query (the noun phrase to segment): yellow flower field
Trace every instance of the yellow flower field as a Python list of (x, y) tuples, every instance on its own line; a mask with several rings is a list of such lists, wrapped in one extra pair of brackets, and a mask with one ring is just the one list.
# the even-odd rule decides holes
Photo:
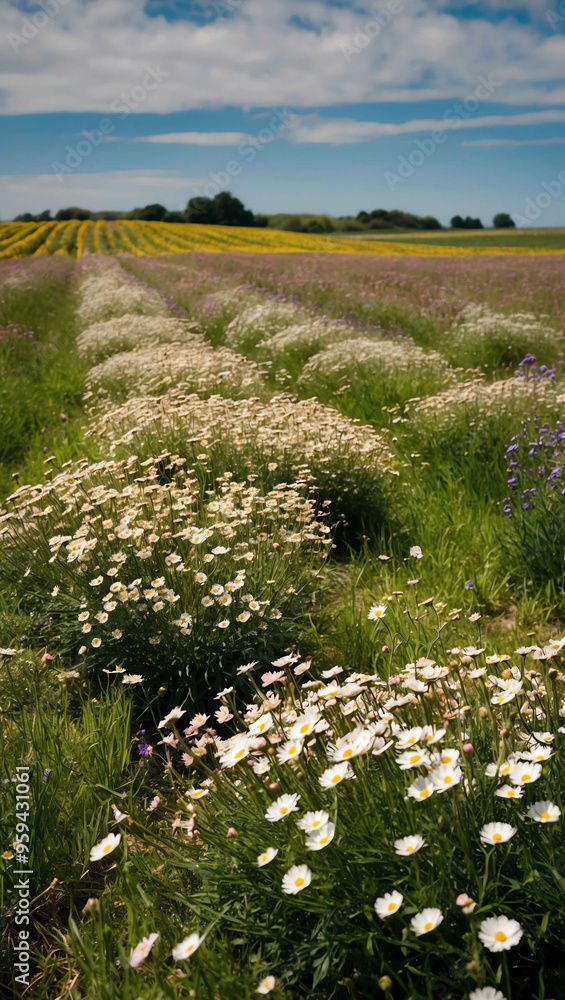
[(86, 253), (109, 255), (124, 253), (146, 256), (195, 251), (223, 252), (233, 251), (275, 253), (330, 253), (376, 255), (457, 255), (502, 253), (507, 254), (559, 254), (564, 251), (521, 247), (458, 247), (422, 244), (415, 248), (413, 244), (389, 239), (364, 241), (270, 229), (148, 222), (128, 220), (109, 222), (103, 220), (79, 222), (73, 220), (62, 222), (24, 223), (0, 223), (0, 259), (65, 253), (77, 258)]

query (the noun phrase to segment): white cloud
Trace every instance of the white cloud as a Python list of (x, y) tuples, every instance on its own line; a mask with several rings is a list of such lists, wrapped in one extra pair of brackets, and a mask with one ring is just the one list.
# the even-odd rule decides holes
[(565, 137), (554, 137), (542, 139), (525, 139), (521, 140), (503, 139), (484, 139), (460, 142), (462, 146), (488, 148), (498, 146), (509, 146), (513, 147), (532, 146), (542, 146), (558, 144), (565, 144)]
[(507, 126), (530, 126), (565, 122), (565, 111), (554, 109), (517, 114), (501, 115), (483, 115), (465, 118), (459, 117), (454, 104), (449, 110), (449, 117), (438, 119), (417, 119), (400, 123), (392, 123), (361, 121), (345, 118), (324, 118), (317, 113), (309, 115), (293, 116), (285, 131), (292, 142), (296, 144), (328, 143), (337, 145), (363, 142), (397, 135), (452, 129), (466, 129)]
[[(555, 105), (564, 102), (565, 34), (548, 35), (534, 25), (522, 24), (510, 17), (497, 25), (479, 18), (460, 19), (429, 0), (399, 0), (401, 8), (372, 40), (363, 31), (374, 15), (358, 6), (329, 5), (321, 0), (245, 0), (229, 15), (201, 25), (184, 19), (168, 23), (163, 17), (148, 17), (142, 0), (75, 0), (65, 5), (26, 41), (22, 34), (23, 13), (8, 4), (0, 4), (0, 35), (4, 41), (0, 79), (1, 109), (4, 114), (61, 111), (91, 111), (108, 113), (115, 102), (133, 101), (133, 111), (161, 113), (218, 106), (307, 108), (380, 101), (409, 102), (432, 98), (448, 101), (466, 96), (475, 89), (479, 75), (495, 72), (504, 85), (497, 91), (496, 100), (509, 104)], [(149, 67), (161, 73), (161, 82), (142, 91)]]
[(240, 132), (181, 132), (179, 133), (169, 133), (138, 137), (135, 141), (147, 143), (162, 144), (182, 144), (202, 146), (236, 146), (245, 142), (253, 141), (248, 134)]
[(5, 175), (0, 177), (0, 218), (6, 219), (26, 211), (36, 213), (48, 208), (53, 212), (70, 205), (78, 205), (95, 211), (106, 210), (126, 211), (134, 207), (154, 202), (163, 202), (170, 208), (180, 209), (185, 207), (194, 185), (202, 183), (202, 178), (191, 178), (176, 171), (142, 169), (104, 172), (66, 174), (60, 182), (55, 174), (31, 175)]

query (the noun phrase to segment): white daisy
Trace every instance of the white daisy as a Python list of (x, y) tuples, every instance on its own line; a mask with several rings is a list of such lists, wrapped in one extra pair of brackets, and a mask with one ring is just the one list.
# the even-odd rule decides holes
[(276, 980), (274, 976), (268, 975), (261, 980), (255, 992), (260, 994), (265, 995), (269, 993), (274, 989), (276, 984)]
[(480, 839), (483, 844), (491, 846), (509, 841), (513, 837), (517, 829), (506, 823), (493, 822), (483, 826), (480, 832)]
[(425, 846), (426, 842), (422, 836), (417, 834), (398, 839), (394, 843), (395, 853), (400, 856), (410, 856)]
[(377, 914), (381, 919), (385, 919), (397, 912), (403, 902), (403, 898), (402, 894), (395, 890), (386, 894), (382, 897), (377, 898), (374, 905), (375, 910)]
[(173, 948), (172, 955), (174, 961), (179, 961), (187, 959), (192, 956), (201, 944), (204, 938), (195, 933), (193, 933)]
[(114, 851), (118, 846), (121, 840), (121, 834), (109, 833), (105, 838), (95, 845), (92, 848), (90, 852), (90, 861), (94, 862), (100, 860), (108, 854)]
[(335, 833), (335, 827), (333, 823), (329, 822), (309, 835), (306, 841), (306, 849), (312, 851), (318, 851), (330, 844), (334, 837)]
[(298, 807), (297, 805), (300, 795), (296, 793), (292, 794), (284, 794), (278, 797), (268, 808), (265, 814), (265, 819), (270, 822), (276, 822), (286, 817), (292, 812), (296, 811)]
[(348, 762), (344, 762), (333, 767), (326, 769), (318, 779), (320, 784), (324, 788), (331, 788), (340, 783), (342, 780), (354, 778), (354, 774)]
[(137, 968), (145, 959), (150, 952), (154, 943), (160, 935), (156, 933), (152, 933), (141, 940), (131, 952), (129, 960), (130, 967)]
[(329, 814), (322, 810), (318, 811), (312, 811), (307, 813), (297, 820), (297, 827), (308, 833), (318, 830), (329, 822)]
[(269, 863), (275, 858), (278, 853), (278, 849), (271, 847), (269, 847), (261, 854), (257, 856), (257, 866), (262, 867)]
[(548, 800), (541, 800), (531, 805), (526, 815), (539, 823), (546, 823), (557, 822), (561, 815), (561, 811), (558, 806)]
[(412, 929), (417, 936), (425, 934), (437, 928), (444, 918), (442, 912), (437, 908), (431, 907), (425, 909), (414, 915), (410, 922)]
[(518, 944), (523, 934), (522, 928), (518, 922), (502, 915), (490, 917), (481, 922), (478, 933), (479, 938), (484, 946), (491, 952), (499, 952), (508, 950)]
[(311, 870), (305, 865), (293, 865), (284, 876), (282, 882), (282, 890), (285, 894), (294, 895), (310, 885), (312, 876)]

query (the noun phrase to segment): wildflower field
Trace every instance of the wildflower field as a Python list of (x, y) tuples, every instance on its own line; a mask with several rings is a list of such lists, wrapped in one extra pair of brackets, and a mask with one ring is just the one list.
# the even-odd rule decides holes
[[(0, 539), (1, 923), (0, 994), (54, 1000), (243, 1000), (268, 994), (275, 1000), (560, 1000), (565, 994), (565, 709), (564, 256), (421, 252), (353, 240), (338, 253), (302, 253), (304, 236), (255, 230), (218, 231), (205, 247), (196, 226), (73, 223), (3, 224), (0, 230)], [(264, 253), (284, 234), (288, 253)], [(198, 249), (186, 253), (189, 230)]]
[[(86, 254), (109, 255), (129, 253), (139, 256), (150, 256), (195, 251), (224, 252), (234, 251), (255, 252), (306, 252), (350, 254), (414, 254), (411, 235), (362, 240), (247, 227), (147, 222), (138, 220), (94, 221), (90, 219), (82, 222), (75, 220), (65, 221), (0, 223), (0, 260), (30, 256), (67, 255), (77, 259)], [(565, 249), (561, 231), (544, 230), (544, 236), (532, 239), (525, 229), (517, 239), (510, 234), (476, 241), (443, 233), (444, 239), (419, 242), (417, 249), (418, 254), (475, 254), (503, 252), (508, 254), (563, 253)]]

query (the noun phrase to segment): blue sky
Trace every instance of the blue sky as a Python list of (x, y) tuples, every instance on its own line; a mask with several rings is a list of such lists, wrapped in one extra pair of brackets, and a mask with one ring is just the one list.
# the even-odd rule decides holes
[(396, 207), (448, 221), (454, 213), (478, 215), (487, 225), (496, 211), (506, 211), (534, 225), (565, 225), (565, 188), (558, 179), (565, 166), (565, 0), (531, 0), (513, 8), (493, 2), (470, 4), (437, 0), (382, 0), (369, 4), (335, 0), (119, 0), (42, 0), (42, 4), (4, 4), (0, 9), (0, 150), (0, 215), (4, 220), (20, 212), (77, 204), (94, 209), (128, 209), (158, 200), (171, 209), (183, 208), (190, 197), (229, 188), (256, 212), (326, 212), (336, 215), (355, 214), (361, 209)]

